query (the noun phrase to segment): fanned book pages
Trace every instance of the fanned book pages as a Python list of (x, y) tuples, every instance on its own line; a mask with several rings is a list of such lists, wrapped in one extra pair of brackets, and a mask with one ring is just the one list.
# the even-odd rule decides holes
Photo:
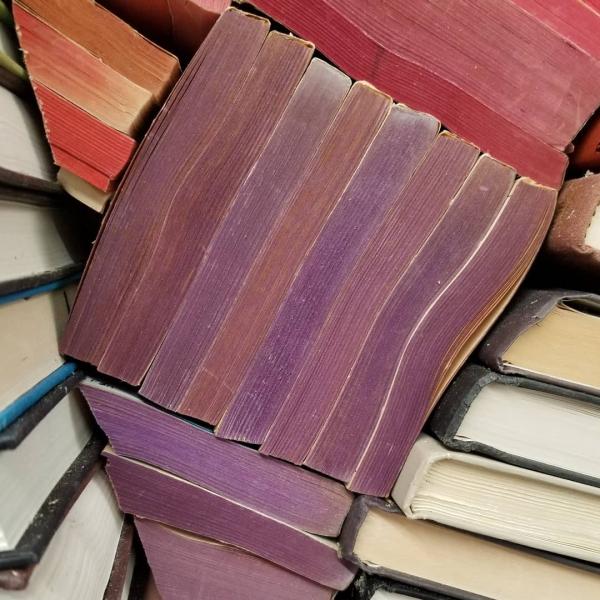
[(565, 290), (526, 290), (520, 293), (511, 307), (493, 329), (480, 348), (479, 357), (488, 366), (503, 373), (522, 375), (600, 396), (600, 371), (598, 367), (600, 356), (600, 297), (589, 293)]
[(577, 563), (571, 563), (538, 553), (529, 552), (522, 547), (508, 545), (428, 521), (407, 519), (393, 504), (366, 497), (358, 497), (344, 527), (341, 543), (343, 556), (359, 565), (363, 571), (404, 583), (405, 585), (436, 593), (432, 597), (425, 595), (426, 600), (440, 600), (447, 597), (460, 600), (531, 600), (537, 598), (548, 600), (563, 600), (570, 597), (590, 600), (600, 595), (600, 577)]
[(272, 563), (234, 547), (168, 527), (156, 522), (143, 519), (136, 519), (136, 527), (140, 537), (162, 600), (179, 600), (196, 597), (201, 589), (202, 597), (223, 600), (238, 600), (242, 595), (245, 600), (262, 600), (273, 597), (274, 592), (279, 600), (331, 600), (334, 591), (279, 567)]
[(447, 131), (432, 117), (398, 104), (365, 82), (351, 83), (340, 71), (312, 56), (312, 44), (269, 30), (268, 21), (231, 8), (219, 20), (176, 87), (139, 150), (104, 225), (62, 343), (63, 353), (97, 366), (99, 371), (138, 386), (142, 395), (167, 408), (214, 425), (220, 437), (261, 445), (261, 452), (307, 466), (345, 482), (350, 490), (385, 496), (390, 491), (409, 450), (439, 396), (513, 294), (539, 248), (553, 212), (556, 191), (536, 184)]
[(429, 422), (429, 428), (444, 445), (451, 449), (487, 455), (502, 461), (549, 474), (600, 487), (600, 449), (598, 443), (600, 432), (600, 397), (590, 394), (522, 377), (502, 375), (478, 365), (470, 365), (461, 371), (440, 400)]
[(590, 175), (566, 182), (558, 197), (556, 213), (543, 248), (545, 256), (554, 267), (560, 269), (561, 280), (580, 288), (600, 292), (600, 175)]
[(600, 489), (507, 464), (484, 457), (448, 450), (431, 437), (422, 434), (413, 447), (391, 494), (393, 499), (410, 519), (426, 519), (494, 538), (594, 563), (600, 563), (600, 539), (596, 520), (600, 510)]
[(451, 130), (471, 141), (496, 158), (516, 168), (519, 173), (547, 185), (560, 186), (568, 158), (562, 153), (597, 107), (600, 99), (600, 65), (598, 59), (597, 30), (600, 25), (600, 14), (584, 3), (570, 2), (561, 4), (580, 4), (579, 10), (572, 9), (567, 18), (550, 14), (557, 4), (528, 1), (464, 0), (453, 2), (451, 11), (439, 3), (426, 0), (398, 3), (385, 0), (333, 2), (329, 0), (250, 0), (253, 5), (294, 32), (314, 42), (318, 50), (355, 79), (366, 79), (399, 101), (435, 115)]

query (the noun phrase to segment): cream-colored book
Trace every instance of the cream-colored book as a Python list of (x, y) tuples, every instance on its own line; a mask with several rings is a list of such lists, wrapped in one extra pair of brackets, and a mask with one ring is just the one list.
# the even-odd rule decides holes
[(592, 562), (600, 562), (600, 489), (507, 464), (488, 458), (449, 450), (428, 435), (422, 435), (414, 446), (392, 492), (392, 497), (409, 519), (429, 520), (487, 536), (562, 555)]

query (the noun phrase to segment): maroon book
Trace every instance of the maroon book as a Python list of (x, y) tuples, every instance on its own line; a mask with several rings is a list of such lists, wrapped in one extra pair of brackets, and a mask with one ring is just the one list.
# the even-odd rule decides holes
[(326, 587), (339, 590), (348, 587), (357, 569), (338, 557), (337, 544), (328, 539), (309, 534), (202, 487), (193, 484), (149, 465), (119, 456), (106, 449), (107, 463), (106, 468), (115, 490), (120, 507), (125, 512), (138, 517), (154, 520), (179, 529), (237, 547), (256, 555)]
[(198, 598), (225, 600), (262, 600), (272, 598), (275, 592), (279, 600), (331, 600), (334, 591), (263, 559), (232, 546), (187, 533), (146, 519), (136, 519), (136, 526), (152, 571), (156, 586), (162, 600), (180, 600)]
[[(255, 6), (296, 33), (314, 42), (317, 48), (335, 64), (355, 78), (368, 80), (400, 101), (436, 116), (450, 129), (500, 160), (514, 167), (518, 172), (546, 185), (559, 188), (568, 162), (563, 152), (597, 107), (600, 99), (600, 79), (590, 82), (590, 73), (597, 73), (600, 67), (595, 59), (538, 18), (511, 2), (463, 0), (453, 5), (451, 10), (441, 10), (437, 4), (423, 0), (401, 5), (378, 0), (366, 4), (360, 0), (332, 3), (327, 0), (251, 0)], [(478, 23), (478, 27), (465, 27), (466, 23)]]

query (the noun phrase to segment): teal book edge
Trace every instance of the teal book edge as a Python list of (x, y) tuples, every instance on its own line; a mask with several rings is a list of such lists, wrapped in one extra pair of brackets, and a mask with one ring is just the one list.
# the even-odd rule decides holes
[(18, 397), (8, 406), (4, 409), (0, 411), (0, 431), (3, 430), (56, 386), (61, 383), (67, 378), (74, 373), (77, 365), (73, 362), (67, 362), (44, 378), (27, 391)]

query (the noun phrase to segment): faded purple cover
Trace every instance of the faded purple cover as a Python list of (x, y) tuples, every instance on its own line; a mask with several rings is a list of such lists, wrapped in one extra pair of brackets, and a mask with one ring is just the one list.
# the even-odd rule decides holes
[(235, 443), (217, 439), (210, 431), (153, 407), (130, 395), (107, 387), (101, 388), (83, 383), (80, 388), (98, 422), (107, 435), (111, 444), (120, 455), (149, 463), (246, 506), (308, 532), (332, 537), (338, 535), (352, 501), (352, 495), (340, 484), (322, 476), (277, 460), (262, 456), (255, 450)]
[(395, 105), (387, 118), (346, 190), (330, 216), (296, 278), (243, 384), (217, 429), (217, 435), (254, 443), (261, 443), (281, 406), (305, 357), (326, 317), (331, 304), (352, 268), (415, 169), (429, 149), (439, 128), (439, 123), (432, 117)]
[(163, 600), (180, 600), (198, 598), (221, 600), (265, 600), (275, 597), (279, 600), (330, 600), (333, 591), (265, 560), (234, 547), (187, 534), (147, 519), (136, 519), (135, 522), (158, 589)]
[(547, 290), (536, 290), (531, 289), (520, 292), (508, 310), (490, 332), (479, 349), (479, 359), (486, 365), (493, 369), (502, 373), (514, 373), (509, 364), (504, 363), (503, 355), (517, 338), (528, 329), (541, 321), (562, 301), (583, 301), (588, 302), (600, 308), (600, 295), (578, 291), (561, 289)]
[(345, 589), (353, 579), (357, 568), (338, 558), (337, 548), (295, 528), (231, 501), (219, 495), (154, 468), (108, 452), (106, 469), (114, 487), (120, 507), (124, 512), (155, 521), (240, 548), (323, 585), (335, 589)]

